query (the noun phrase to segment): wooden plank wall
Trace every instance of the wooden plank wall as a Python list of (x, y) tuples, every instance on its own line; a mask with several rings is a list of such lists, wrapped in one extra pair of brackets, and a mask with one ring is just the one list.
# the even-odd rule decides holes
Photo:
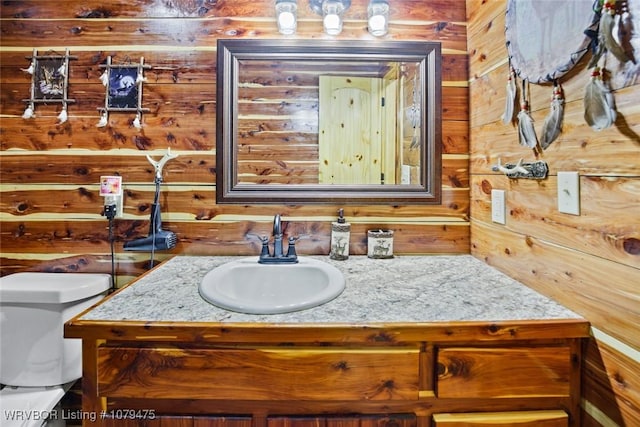
[[(563, 134), (539, 158), (549, 163), (550, 175), (545, 181), (511, 180), (490, 169), (500, 157), (503, 162), (515, 162), (520, 158), (535, 160), (534, 152), (518, 144), (517, 129), (501, 123), (508, 66), (504, 32), (506, 0), (467, 0), (468, 40), (470, 67), (471, 224), (472, 254), (542, 293), (552, 297), (592, 322), (594, 336), (588, 346), (583, 379), (583, 426), (640, 426), (640, 126), (639, 81), (614, 92), (619, 115), (614, 127), (598, 132), (588, 127), (583, 118), (583, 92), (589, 77), (584, 60), (562, 82), (567, 97)], [(557, 171), (576, 171), (580, 172), (581, 216), (559, 213), (557, 209)], [(532, 114), (539, 130), (548, 110), (552, 87), (531, 85)], [(490, 189), (506, 189), (507, 221), (505, 226), (491, 222)], [(639, 25), (640, 12), (634, 15), (635, 28)]]
[[(310, 236), (298, 243), (300, 254), (329, 254), (330, 223), (341, 206), (215, 205), (216, 42), (218, 38), (277, 38), (273, 0), (210, 1), (206, 0), (134, 0), (106, 2), (91, 0), (68, 0), (61, 8), (56, 2), (26, 1), (2, 1), (2, 22), (0, 114), (2, 121), (0, 145), (2, 275), (24, 270), (53, 271), (111, 272), (107, 219), (101, 216), (103, 200), (97, 188), (100, 175), (122, 175), (124, 186), (124, 219), (115, 220), (114, 229), (119, 287), (148, 268), (149, 253), (122, 252), (122, 243), (147, 234), (149, 211), (153, 196), (153, 171), (145, 155), (159, 159), (169, 146), (179, 157), (166, 164), (161, 201), (164, 228), (176, 232), (180, 241), (174, 251), (156, 254), (156, 260), (175, 254), (248, 255), (259, 254), (259, 242), (250, 234), (269, 234), (274, 213), (282, 214), (287, 234)], [(386, 39), (441, 41), (443, 50), (443, 197), (440, 206), (345, 206), (345, 215), (352, 223), (352, 254), (366, 254), (366, 229), (385, 227), (395, 229), (395, 253), (469, 253), (470, 242), (468, 158), (468, 61), (464, 2), (406, 0), (392, 4), (390, 32)], [(29, 93), (30, 76), (23, 71), (34, 48), (41, 54), (52, 50), (63, 53), (66, 47), (77, 58), (71, 61), (69, 96), (77, 101), (69, 106), (69, 121), (57, 125), (58, 105), (37, 105), (35, 119), (21, 119)], [(153, 68), (145, 72), (143, 107), (150, 110), (143, 118), (143, 130), (133, 128), (134, 114), (111, 113), (107, 128), (96, 128), (99, 118), (97, 108), (103, 106), (105, 89), (98, 78), (109, 55), (115, 64), (143, 61)], [(344, 29), (338, 40), (375, 39), (366, 32), (366, 0), (354, 0), (347, 14)], [(297, 38), (323, 39), (321, 16), (314, 15), (305, 0), (300, 2)]]

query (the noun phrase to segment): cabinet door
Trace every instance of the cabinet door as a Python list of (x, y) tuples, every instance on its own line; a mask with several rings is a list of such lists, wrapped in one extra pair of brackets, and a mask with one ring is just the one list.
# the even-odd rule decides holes
[(102, 427), (252, 427), (252, 419), (249, 417), (214, 417), (168, 416), (158, 416), (152, 419), (133, 419), (106, 417), (102, 420)]
[(571, 356), (570, 347), (521, 347), (499, 348), (444, 348), (438, 349), (437, 360), (437, 382), (436, 393), (439, 398), (487, 398), (544, 396), (565, 397), (570, 395)]
[(437, 414), (433, 415), (434, 427), (568, 427), (568, 416), (563, 410), (548, 410), (546, 411), (529, 411), (507, 412), (481, 413), (462, 413), (458, 414), (452, 413)]
[(168, 347), (160, 348), (114, 347), (106, 346), (98, 349), (98, 393), (100, 397), (171, 399), (276, 400), (417, 400), (419, 384), (419, 348), (373, 349), (292, 349), (270, 348), (238, 349), (189, 349)]
[(417, 423), (417, 417), (413, 414), (394, 414), (390, 415), (356, 415), (348, 417), (337, 416), (329, 417), (269, 417), (267, 421), (267, 427), (416, 427)]

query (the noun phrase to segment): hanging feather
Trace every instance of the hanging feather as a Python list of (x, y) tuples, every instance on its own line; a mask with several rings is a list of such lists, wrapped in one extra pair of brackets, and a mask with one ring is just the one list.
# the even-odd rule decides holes
[(30, 65), (27, 69), (20, 69), (23, 71), (27, 73), (32, 75), (34, 74), (35, 68), (34, 61), (32, 61)]
[(140, 129), (142, 128), (141, 119), (141, 115), (142, 114), (138, 113), (133, 121), (133, 125), (136, 129)]
[(515, 70), (510, 66), (510, 72), (506, 87), (505, 109), (502, 116), (502, 120), (504, 124), (508, 124), (512, 122), (514, 117), (514, 113), (517, 93), (516, 81)]
[(99, 78), (102, 83), (105, 87), (108, 85), (108, 81), (109, 77), (108, 74), (108, 70), (105, 70), (101, 76)]
[(584, 116), (585, 120), (590, 127), (598, 131), (609, 127), (615, 122), (617, 115), (613, 95), (608, 87), (603, 82), (600, 69), (597, 66), (592, 72), (590, 80), (585, 89), (584, 104), (585, 111)]
[(62, 111), (60, 113), (57, 117), (57, 120), (58, 118), (60, 125), (68, 120), (68, 117), (66, 105), (63, 105)]
[(107, 126), (108, 122), (108, 115), (107, 111), (103, 111), (100, 120), (96, 126), (97, 127), (103, 127)]
[(550, 111), (544, 121), (542, 129), (542, 133), (540, 141), (541, 147), (545, 149), (554, 141), (555, 141), (561, 132), (564, 112), (564, 100), (562, 87), (558, 83), (554, 81), (553, 94), (550, 107)]
[(602, 16), (600, 19), (600, 44), (603, 44), (606, 49), (619, 61), (623, 63), (627, 62), (629, 58), (620, 45), (613, 36), (613, 27), (615, 27), (616, 7), (616, 0), (606, 0), (603, 5)]
[(602, 46), (622, 63), (628, 62), (630, 58), (626, 54), (620, 45), (613, 36), (613, 31), (615, 24), (615, 16), (617, 15), (615, 3), (615, 0), (605, 0), (603, 7), (599, 30), (599, 45)]
[(30, 103), (26, 108), (22, 116), (23, 119), (27, 119), (34, 118), (35, 116), (34, 106), (33, 103)]
[(534, 126), (534, 122), (529, 111), (529, 104), (527, 98), (525, 87), (526, 81), (523, 79), (522, 86), (522, 96), (521, 109), (518, 115), (518, 121), (519, 141), (521, 145), (535, 149), (538, 145), (538, 141)]

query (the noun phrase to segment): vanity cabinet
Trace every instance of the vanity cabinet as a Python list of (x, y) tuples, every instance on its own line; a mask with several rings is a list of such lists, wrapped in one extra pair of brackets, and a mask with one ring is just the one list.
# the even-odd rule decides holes
[[(401, 427), (450, 427), (482, 425), (550, 426), (578, 427), (581, 343), (589, 325), (579, 320), (494, 323), (355, 325), (291, 325), (139, 324), (135, 322), (97, 322), (74, 319), (66, 325), (66, 335), (83, 338), (83, 411), (87, 413), (105, 412), (113, 417), (98, 418), (97, 425), (255, 427), (365, 427), (369, 425)], [(125, 419), (124, 414), (136, 412), (137, 419)], [(464, 412), (468, 419), (459, 418)]]
[[(399, 257), (386, 263), (359, 256), (340, 264), (348, 286), (339, 298), (318, 308), (290, 314), (267, 316), (241, 315), (212, 307), (198, 296), (198, 283), (209, 270), (230, 260), (213, 257), (175, 257), (65, 324), (65, 337), (82, 339), (83, 356), (82, 401), (85, 426), (211, 427), (459, 427), (463, 426), (580, 427), (580, 375), (583, 341), (589, 337), (589, 322), (502, 276), (470, 257)], [(472, 320), (479, 314), (487, 318), (513, 319), (500, 321)], [(446, 277), (434, 275), (434, 271), (447, 271)], [(103, 413), (93, 424), (89, 416)]]

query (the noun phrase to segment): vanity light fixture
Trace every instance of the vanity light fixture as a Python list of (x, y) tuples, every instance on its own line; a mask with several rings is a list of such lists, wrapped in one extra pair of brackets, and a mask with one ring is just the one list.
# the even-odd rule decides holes
[(323, 16), (323, 27), (326, 34), (331, 35), (338, 35), (342, 31), (343, 21), (343, 14), (351, 6), (351, 0), (309, 0), (310, 6), (313, 11)]
[(297, 0), (276, 0), (275, 7), (276, 11), (278, 31), (284, 35), (291, 35), (295, 33), (297, 28)]
[(368, 6), (367, 12), (368, 18), (368, 30), (371, 35), (378, 37), (386, 35), (388, 31), (389, 11), (389, 4), (387, 0), (371, 0)]

